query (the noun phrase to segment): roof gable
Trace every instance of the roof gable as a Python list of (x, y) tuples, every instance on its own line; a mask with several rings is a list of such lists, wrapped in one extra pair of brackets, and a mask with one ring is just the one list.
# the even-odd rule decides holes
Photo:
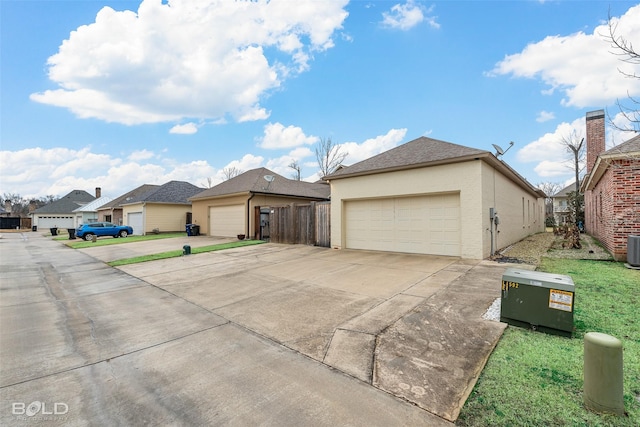
[(355, 175), (363, 175), (390, 170), (407, 169), (421, 167), (429, 164), (446, 163), (451, 163), (474, 156), (490, 154), (488, 151), (472, 148), (426, 137), (421, 137), (345, 168), (336, 171), (324, 178), (332, 179)]
[(80, 207), (74, 210), (74, 212), (97, 212), (98, 208), (99, 208), (106, 203), (107, 203), (112, 200), (110, 199), (112, 198), (105, 196), (103, 196), (99, 198), (92, 201), (87, 204)]
[(140, 197), (145, 194), (151, 192), (151, 190), (161, 187), (158, 185), (144, 184), (120, 196), (101, 206), (98, 210), (114, 208), (121, 206), (122, 204), (131, 202), (131, 201)]
[(96, 199), (93, 195), (83, 190), (72, 190), (71, 192), (59, 199), (52, 202), (33, 211), (34, 214), (56, 214), (71, 213), (76, 209)]
[[(266, 168), (257, 168), (240, 174), (209, 189), (203, 191), (193, 196), (192, 200), (209, 198), (240, 193), (259, 193), (319, 199), (329, 199), (330, 189), (328, 185), (324, 183), (311, 183), (303, 181), (293, 180), (284, 177)], [(265, 179), (266, 176), (274, 177), (270, 182)]]
[(189, 198), (203, 190), (203, 189), (187, 182), (181, 181), (171, 181), (159, 186), (152, 188), (145, 192), (142, 192), (136, 197), (121, 204), (130, 204), (146, 202), (147, 203), (158, 203), (181, 204), (191, 204)]

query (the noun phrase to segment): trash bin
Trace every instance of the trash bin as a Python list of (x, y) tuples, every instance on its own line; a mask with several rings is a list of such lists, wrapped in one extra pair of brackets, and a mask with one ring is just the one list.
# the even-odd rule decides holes
[(200, 234), (200, 226), (198, 225), (192, 224), (191, 229), (191, 235), (194, 236), (199, 236)]
[(37, 226), (35, 225), (33, 226), (32, 227), (32, 231), (35, 232), (37, 231)]
[(54, 228), (50, 228), (51, 235), (53, 236), (57, 236), (58, 233), (56, 232), (58, 231), (57, 227), (52, 227)]
[(186, 224), (186, 230), (187, 236), (192, 236), (192, 224)]
[(69, 240), (73, 240), (76, 239), (75, 233), (75, 229), (73, 228), (69, 228), (67, 229), (69, 236)]
[(188, 245), (184, 245), (183, 248), (183, 255), (190, 255), (191, 253), (191, 247)]

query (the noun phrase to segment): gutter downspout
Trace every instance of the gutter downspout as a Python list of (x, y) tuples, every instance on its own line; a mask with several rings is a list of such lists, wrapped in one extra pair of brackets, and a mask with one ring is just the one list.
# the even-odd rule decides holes
[(253, 239), (251, 238), (250, 237), (250, 202), (255, 195), (256, 194), (250, 191), (250, 196), (247, 201), (247, 223), (246, 238), (249, 239)]

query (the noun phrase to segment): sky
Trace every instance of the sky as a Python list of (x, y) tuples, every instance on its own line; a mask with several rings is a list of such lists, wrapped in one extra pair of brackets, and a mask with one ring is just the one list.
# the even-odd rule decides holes
[[(304, 181), (319, 179), (315, 150), (320, 141), (329, 139), (348, 155), (343, 164), (352, 164), (422, 136), (494, 152), (493, 143), (505, 149), (514, 144), (501, 158), (534, 185), (546, 182), (570, 185), (574, 173), (562, 139), (584, 137), (585, 113), (603, 108), (612, 122), (625, 126), (616, 103), (640, 96), (640, 79), (625, 78), (624, 73), (640, 74), (639, 65), (622, 62), (607, 40), (609, 15), (619, 35), (640, 47), (640, 3), (623, 1), (479, 1), (217, 0), (1, 0), (0, 9), (0, 194), (18, 194), (25, 198), (61, 196), (77, 188), (91, 193), (99, 186), (104, 196), (116, 197), (142, 184), (162, 184), (172, 180), (187, 181), (204, 188), (224, 181), (225, 171), (264, 167), (289, 178), (295, 173), (288, 165), (298, 161)], [(607, 128), (607, 147), (613, 147), (635, 135)]]

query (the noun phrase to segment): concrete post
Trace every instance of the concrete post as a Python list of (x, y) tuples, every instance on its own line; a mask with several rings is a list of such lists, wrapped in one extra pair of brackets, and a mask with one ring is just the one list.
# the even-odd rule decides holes
[(590, 332), (585, 335), (584, 342), (584, 403), (587, 408), (597, 412), (605, 412), (624, 416), (623, 383), (623, 359), (622, 342), (613, 336), (596, 332)]

